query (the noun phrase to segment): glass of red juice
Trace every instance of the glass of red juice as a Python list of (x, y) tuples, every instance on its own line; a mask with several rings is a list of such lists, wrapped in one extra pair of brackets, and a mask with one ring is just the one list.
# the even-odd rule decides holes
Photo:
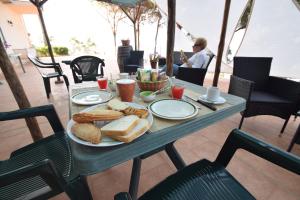
[(97, 77), (97, 79), (98, 85), (100, 89), (105, 90), (107, 89), (108, 81), (109, 80), (105, 77)]
[(173, 85), (171, 89), (172, 93), (172, 97), (175, 99), (182, 99), (182, 98), (184, 91), (184, 87), (182, 86), (174, 85), (174, 87)]

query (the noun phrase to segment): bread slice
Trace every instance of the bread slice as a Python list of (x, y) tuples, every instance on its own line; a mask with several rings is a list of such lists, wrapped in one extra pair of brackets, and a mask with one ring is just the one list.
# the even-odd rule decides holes
[(139, 119), (137, 125), (127, 134), (123, 136), (115, 135), (111, 136), (111, 138), (112, 138), (119, 141), (123, 142), (128, 143), (132, 141), (138, 137), (143, 133), (148, 130), (149, 126), (149, 124), (148, 120), (144, 119)]
[(136, 125), (138, 121), (139, 118), (137, 116), (133, 115), (129, 115), (113, 121), (102, 127), (101, 130), (102, 134), (106, 135), (107, 136), (116, 136), (125, 135), (131, 131)]
[(128, 106), (128, 105), (121, 101), (117, 99), (113, 99), (109, 101), (107, 105), (110, 109), (118, 111), (122, 111), (126, 109)]

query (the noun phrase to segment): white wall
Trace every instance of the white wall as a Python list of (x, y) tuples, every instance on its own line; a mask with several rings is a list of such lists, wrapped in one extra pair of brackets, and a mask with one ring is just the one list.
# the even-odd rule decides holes
[[(9, 45), (13, 45), (9, 48), (14, 49), (25, 49), (30, 47), (30, 45), (25, 27), (23, 20), (22, 15), (16, 13), (10, 9), (9, 8), (9, 7), (4, 4), (0, 2), (0, 26), (6, 40)], [(6, 21), (8, 20), (12, 21), (13, 25), (11, 25)]]

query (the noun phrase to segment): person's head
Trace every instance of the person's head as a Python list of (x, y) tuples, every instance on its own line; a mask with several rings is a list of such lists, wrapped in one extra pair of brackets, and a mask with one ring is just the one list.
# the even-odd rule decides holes
[(193, 46), (193, 52), (195, 52), (195, 53), (200, 51), (206, 48), (207, 44), (207, 40), (204, 38), (197, 38)]

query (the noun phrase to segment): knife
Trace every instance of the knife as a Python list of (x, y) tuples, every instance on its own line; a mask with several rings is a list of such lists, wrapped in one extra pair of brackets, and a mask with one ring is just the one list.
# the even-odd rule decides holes
[(204, 106), (214, 111), (218, 110), (217, 109), (215, 106), (209, 103), (202, 101), (199, 99), (195, 99), (186, 95), (183, 95), (186, 97)]

